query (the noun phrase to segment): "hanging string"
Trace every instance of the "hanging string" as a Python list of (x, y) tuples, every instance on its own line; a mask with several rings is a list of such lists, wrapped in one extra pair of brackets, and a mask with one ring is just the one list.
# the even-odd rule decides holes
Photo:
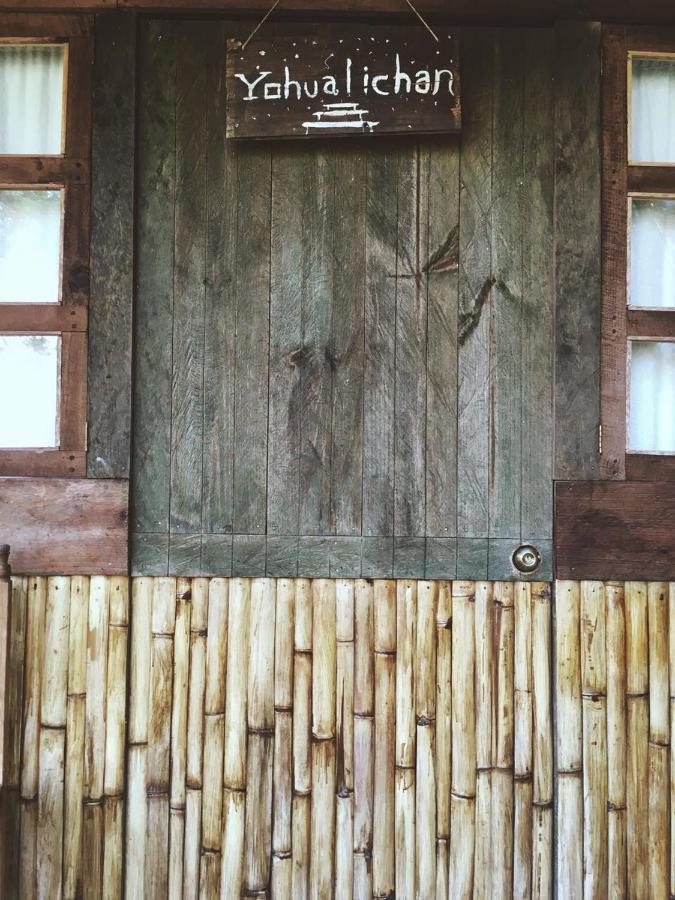
[[(269, 17), (282, 0), (276, 0), (267, 12), (254, 28), (242, 45), (241, 50), (244, 50), (249, 42)], [(436, 42), (439, 42), (439, 38), (415, 6), (411, 0), (404, 0)]]

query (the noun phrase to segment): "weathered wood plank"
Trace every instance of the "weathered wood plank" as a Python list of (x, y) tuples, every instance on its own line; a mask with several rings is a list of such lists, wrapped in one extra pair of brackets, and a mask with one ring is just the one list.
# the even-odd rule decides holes
[(152, 532), (169, 531), (169, 517), (171, 425), (171, 391), (173, 304), (175, 153), (175, 61), (172, 32), (166, 24), (150, 23), (143, 28), (141, 35), (138, 148), (137, 275), (135, 326), (133, 481), (135, 530)]
[(207, 146), (206, 117), (207, 73), (204, 59), (211, 25), (182, 23), (176, 39), (176, 98), (175, 102), (176, 156), (174, 260), (171, 421), (171, 463), (170, 528), (172, 532), (194, 533), (201, 531), (202, 495), (202, 454), (204, 375), (205, 253), (206, 167)]
[(592, 479), (598, 477), (599, 373), (601, 289), (600, 197), (601, 193), (600, 118), (600, 26), (595, 22), (556, 24), (555, 159), (555, 285), (557, 301), (555, 345), (556, 351), (554, 399), (555, 419), (555, 478), (560, 479)]
[(494, 32), (490, 30), (468, 30), (463, 33), (463, 85), (465, 109), (461, 147), (460, 186), (458, 368), (458, 413), (457, 534), (466, 537), (488, 537), (488, 476), (490, 424), (489, 394), (490, 376), (490, 315), (493, 283), (491, 253), (492, 209), (492, 177), (494, 45)]
[(91, 281), (88, 351), (88, 438), (87, 471), (90, 477), (129, 477), (131, 437), (131, 362), (134, 248), (133, 244), (134, 154), (136, 99), (136, 16), (126, 11), (96, 18), (96, 50), (93, 80)]
[(397, 184), (398, 158), (394, 148), (379, 146), (368, 151), (366, 227), (366, 282), (363, 465), (363, 534), (377, 536), (392, 535), (394, 530), (394, 453), (395, 303)]

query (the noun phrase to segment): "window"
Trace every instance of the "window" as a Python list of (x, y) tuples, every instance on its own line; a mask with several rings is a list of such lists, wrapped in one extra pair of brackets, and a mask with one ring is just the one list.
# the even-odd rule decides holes
[(603, 303), (601, 395), (601, 469), (604, 477), (646, 480), (675, 479), (675, 33), (667, 30), (631, 29), (611, 26), (604, 28), (603, 69)]
[(0, 382), (3, 392), (3, 411), (0, 420), (0, 475), (79, 475), (85, 473), (87, 320), (89, 280), (90, 158), (90, 71), (92, 52), (89, 20), (85, 17), (67, 17), (4, 15), (0, 24)]

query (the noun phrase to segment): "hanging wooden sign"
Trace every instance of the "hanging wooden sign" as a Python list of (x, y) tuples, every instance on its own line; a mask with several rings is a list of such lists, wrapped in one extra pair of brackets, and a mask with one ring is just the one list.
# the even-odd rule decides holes
[(363, 135), (424, 134), (459, 132), (461, 124), (459, 53), (457, 37), (441, 30), (438, 43), (424, 28), (387, 28), (351, 29), (317, 29), (313, 35), (252, 40), (244, 48), (238, 40), (228, 40), (226, 75), (227, 109), (227, 138), (307, 138)]

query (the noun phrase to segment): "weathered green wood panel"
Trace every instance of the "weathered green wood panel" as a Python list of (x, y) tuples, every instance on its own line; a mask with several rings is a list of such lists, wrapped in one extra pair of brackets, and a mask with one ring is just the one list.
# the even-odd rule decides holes
[(600, 24), (576, 22), (556, 24), (555, 171), (556, 352), (555, 373), (555, 479), (593, 479), (598, 477), (599, 375), (601, 285), (601, 222), (600, 213), (601, 161)]
[(134, 189), (134, 155), (136, 100), (136, 39), (137, 21), (134, 13), (122, 11), (96, 18), (95, 42), (96, 49), (93, 79), (91, 286), (89, 311), (88, 430), (87, 472), (89, 477), (128, 478), (130, 469), (132, 333), (134, 242), (133, 215)]
[(162, 23), (148, 23), (142, 28), (141, 45), (137, 170), (138, 202), (136, 225), (137, 277), (134, 337), (134, 421), (132, 514), (135, 531), (143, 532), (169, 532), (171, 438), (171, 408), (175, 230), (174, 226), (176, 129), (175, 120), (176, 61), (173, 28)]

